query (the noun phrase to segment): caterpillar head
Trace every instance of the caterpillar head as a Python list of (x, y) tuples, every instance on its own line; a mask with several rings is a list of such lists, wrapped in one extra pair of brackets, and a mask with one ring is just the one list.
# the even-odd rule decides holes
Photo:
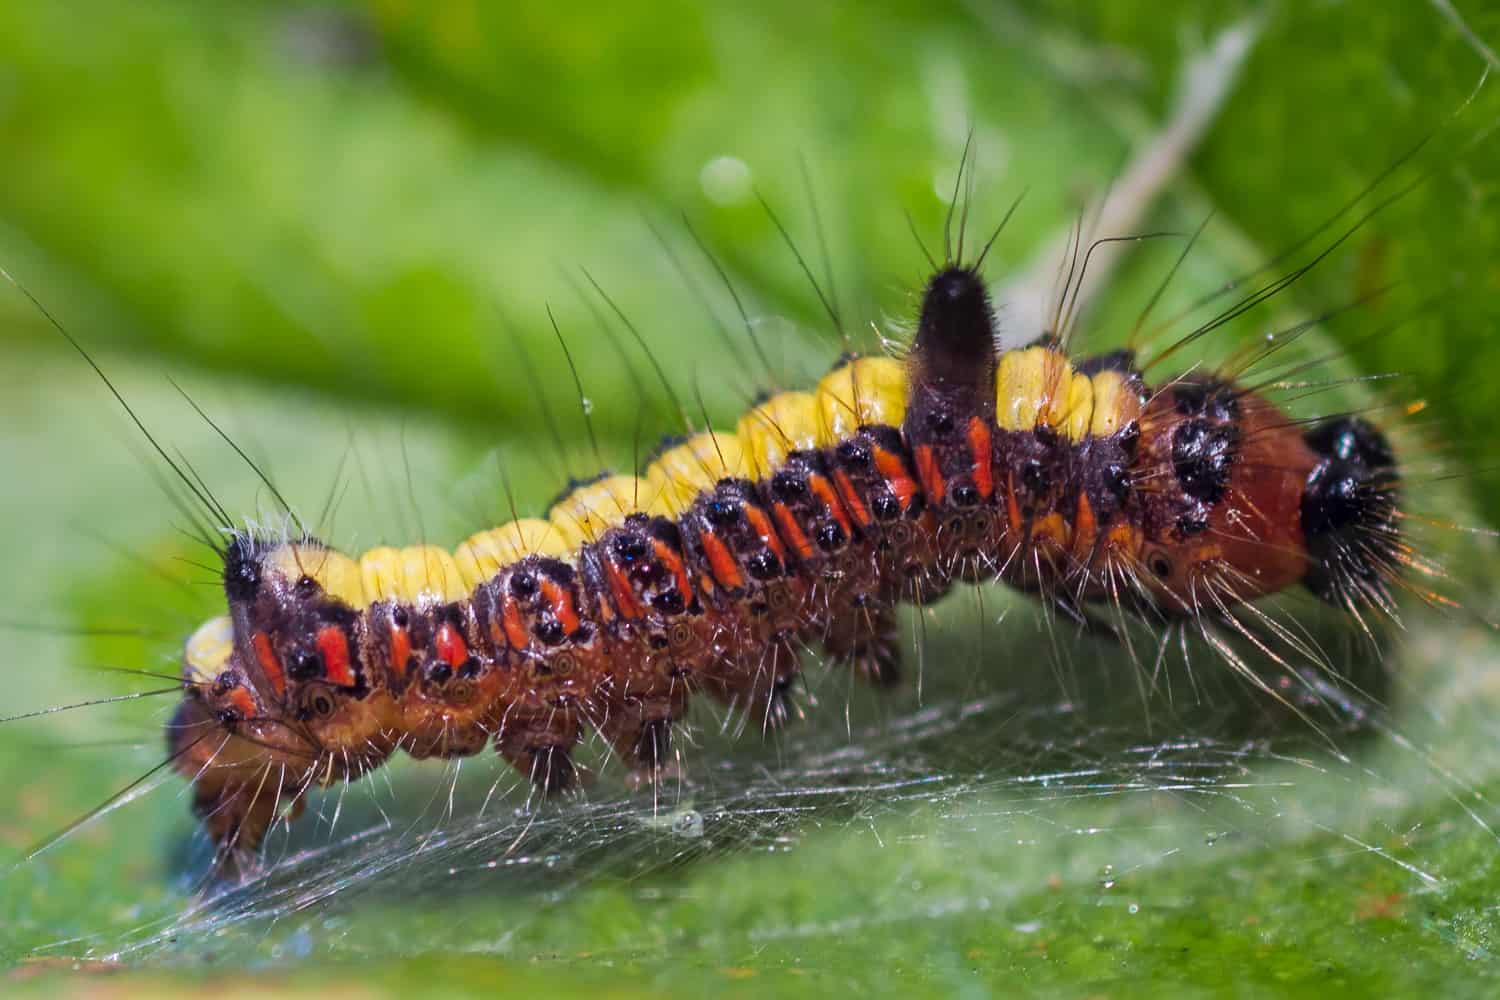
[(1321, 422), (1305, 434), (1303, 438), (1320, 460), (1308, 476), (1301, 503), (1301, 520), (1310, 567), (1303, 584), (1320, 599), (1339, 606), (1370, 603), (1386, 607), (1389, 600), (1389, 580), (1400, 565), (1403, 548), (1398, 522), (1399, 478), (1394, 455), (1386, 437), (1370, 423), (1356, 417), (1340, 417)]
[(215, 845), (220, 873), (232, 876), (243, 874), (252, 863), (263, 836), (279, 814), (293, 814), (301, 808), (301, 797), (288, 784), (308, 771), (309, 754), (304, 740), (274, 721), (277, 708), (267, 703), (237, 661), (230, 618), (221, 615), (203, 624), (188, 640), (184, 654), (184, 697), (166, 728), (167, 749), (175, 770), (192, 782), (194, 810)]
[(293, 543), (241, 533), (232, 537), (225, 551), (224, 581), (229, 613), (207, 621), (188, 639), (183, 656), (184, 699), (166, 730), (174, 767), (193, 782), (196, 809), (219, 850), (219, 862), (227, 871), (242, 866), (254, 853), (267, 828), (280, 816), (297, 809), (310, 786), (357, 775), (380, 763), (392, 749), (369, 702), (352, 696), (365, 692), (353, 632), (354, 612), (343, 594), (355, 581), (346, 559), (308, 539)]

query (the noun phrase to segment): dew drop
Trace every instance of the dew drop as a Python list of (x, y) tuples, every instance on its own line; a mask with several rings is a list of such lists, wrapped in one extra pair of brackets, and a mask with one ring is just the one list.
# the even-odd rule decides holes
[(685, 810), (675, 818), (672, 824), (672, 832), (679, 836), (694, 838), (702, 837), (704, 832), (704, 820), (701, 814), (693, 810)]
[(752, 174), (748, 165), (741, 159), (731, 156), (719, 156), (707, 162), (700, 170), (700, 185), (706, 197), (718, 205), (731, 205), (746, 201), (752, 190)]

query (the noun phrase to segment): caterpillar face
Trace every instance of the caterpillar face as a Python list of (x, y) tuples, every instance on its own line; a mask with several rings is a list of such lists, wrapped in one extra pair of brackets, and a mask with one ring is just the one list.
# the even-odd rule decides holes
[(1382, 434), (1358, 418), (1331, 419), (1305, 430), (1264, 397), (1224, 379), (1199, 375), (1148, 387), (1128, 351), (1072, 362), (1051, 339), (997, 354), (993, 311), (979, 274), (950, 265), (927, 282), (916, 335), (906, 359), (846, 358), (812, 390), (765, 397), (735, 427), (668, 442), (639, 476), (606, 475), (573, 484), (542, 519), (523, 519), (476, 534), (452, 553), (430, 546), (376, 549), (352, 559), (311, 540), (231, 539), (223, 571), (228, 613), (194, 636), (185, 659), (190, 691), (173, 734), (215, 732), (178, 765), (195, 779), (202, 814), (225, 851), (257, 842), (277, 802), (298, 803), (311, 785), (360, 776), (400, 747), (417, 756), (464, 756), (490, 744), (541, 787), (556, 791), (575, 780), (569, 754), (587, 727), (597, 728), (632, 766), (652, 771), (668, 761), (671, 729), (695, 693), (706, 693), (768, 726), (786, 720), (801, 647), (816, 646), (881, 685), (901, 675), (894, 609), (901, 601), (931, 601), (957, 582), (997, 579), (1069, 608), (1107, 603), (1152, 617), (1227, 614), (1238, 604), (1300, 584), (1338, 606), (1388, 605), (1387, 582), (1402, 563), (1395, 461)]
[(1398, 522), (1399, 476), (1392, 449), (1382, 432), (1360, 418), (1343, 417), (1324, 421), (1306, 433), (1305, 443), (1319, 459), (1307, 477), (1301, 503), (1301, 523), (1311, 564), (1304, 582), (1310, 591), (1329, 603), (1344, 606), (1374, 603), (1388, 606), (1391, 569), (1402, 564), (1403, 547)]

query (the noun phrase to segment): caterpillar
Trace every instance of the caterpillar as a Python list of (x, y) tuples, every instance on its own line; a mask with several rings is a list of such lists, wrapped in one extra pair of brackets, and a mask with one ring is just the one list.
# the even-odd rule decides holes
[(769, 729), (784, 724), (802, 646), (814, 646), (878, 687), (901, 679), (895, 608), (932, 602), (955, 585), (1000, 579), (1079, 621), (1107, 628), (1096, 609), (1155, 620), (1225, 615), (1246, 602), (1298, 586), (1348, 613), (1391, 608), (1393, 585), (1413, 560), (1399, 525), (1401, 472), (1385, 434), (1357, 415), (1300, 422), (1230, 375), (1194, 371), (1153, 386), (1129, 349), (1072, 361), (1055, 333), (1013, 350), (997, 350), (997, 321), (983, 273), (984, 254), (965, 262), (961, 250), (936, 267), (923, 288), (915, 335), (903, 356), (847, 356), (812, 389), (761, 397), (733, 426), (666, 442), (638, 476), (605, 474), (572, 484), (541, 518), (520, 518), (475, 534), (451, 552), (428, 544), (345, 555), (304, 532), (234, 531), (221, 548), (226, 611), (195, 630), (183, 650), (183, 699), (165, 729), (171, 766), (192, 783), (193, 805), (226, 876), (246, 870), (271, 824), (298, 815), (313, 788), (366, 777), (395, 754), (456, 759), (492, 748), (544, 793), (565, 792), (580, 779), (570, 754), (588, 730), (597, 730), (640, 780), (670, 774), (672, 732), (698, 694), (738, 708)]

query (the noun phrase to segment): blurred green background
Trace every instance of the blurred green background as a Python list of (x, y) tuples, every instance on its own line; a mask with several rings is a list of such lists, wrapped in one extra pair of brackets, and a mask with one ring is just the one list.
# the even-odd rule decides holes
[[(724, 426), (768, 379), (749, 370), (734, 308), (684, 230), (685, 216), (734, 280), (783, 384), (806, 384), (842, 347), (753, 193), (763, 193), (816, 262), (813, 192), (839, 299), (856, 345), (870, 346), (869, 323), (905, 317), (925, 265), (907, 224), (937, 243), (955, 166), (972, 129), (978, 155), (975, 218), (994, 221), (1021, 189), (1030, 193), (991, 259), (1014, 266), (1098, 192), (1170, 107), (1179, 62), (1229, 25), (1254, 17), (1261, 35), (1232, 98), (1152, 223), (1187, 231), (1212, 210), (1215, 220), (1172, 294), (1179, 303), (1259, 263), (1320, 225), (1424, 134), (1439, 133), (1403, 176), (1427, 180), (1236, 337), (1391, 286), (1393, 295), (1310, 336), (1308, 352), (1342, 351), (1339, 372), (1402, 373), (1356, 399), (1432, 405), (1406, 429), (1427, 511), (1480, 528), (1500, 514), (1493, 419), (1500, 147), (1483, 136), (1500, 111), (1496, 83), (1447, 126), (1500, 42), (1500, 13), (1477, 4), (860, 3), (484, 5), (473, 0), (380, 0), (366, 4), (56, 3), (0, 5), (0, 259), (86, 344), (175, 454), (179, 448), (235, 511), (269, 513), (266, 495), (167, 383), (175, 377), (311, 512), (343, 483), (330, 535), (352, 549), (390, 536), (453, 542), (507, 511), (506, 484), (529, 511), (594, 464), (546, 314), (550, 306), (575, 353), (607, 462), (619, 466), (673, 425), (643, 358), (603, 336), (593, 278), (640, 329), (683, 397)], [(287, 922), (189, 938), (118, 971), (92, 964), (67, 981), (71, 958), (109, 956), (126, 932), (185, 907), (187, 808), (173, 783), (3, 877), (0, 948), (16, 990), (103, 987), (226, 991), (250, 971), (280, 988), (582, 994), (865, 991), (1143, 995), (1165, 985), (1187, 992), (1489, 992), (1497, 867), (1494, 645), (1475, 613), (1413, 614), (1395, 646), (1391, 716), (1345, 757), (1318, 746), (1294, 764), (1258, 754), (1240, 784), (1258, 790), (1256, 834), (1207, 852), (1201, 807), (1136, 795), (1083, 796), (1021, 837), (1010, 793), (986, 785), (957, 816), (928, 802), (889, 814), (883, 840), (846, 816), (809, 820), (797, 851), (749, 852), (541, 893), (502, 883), (480, 898), (413, 895), (286, 931)], [(19, 293), (0, 293), (1, 594), (10, 626), (3, 715), (152, 685), (88, 668), (120, 664), (172, 673), (180, 636), (215, 605), (215, 592), (142, 461), (145, 448), (90, 374)], [(160, 698), (0, 726), (0, 841), (8, 861), (159, 759)], [(1178, 250), (1164, 245), (1136, 256), (1085, 334), (1089, 348), (1113, 346)], [(1465, 603), (1483, 613), (1492, 593), (1487, 538), (1435, 533)], [(1050, 644), (1019, 607), (996, 647), (1020, 664)], [(1095, 700), (1068, 734), (1090, 756), (1089, 727), (1112, 707)], [(843, 694), (809, 725), (837, 743)], [(133, 640), (65, 635), (78, 626), (148, 630)], [(936, 704), (974, 694), (968, 676), (927, 696)], [(976, 774), (986, 766), (979, 743), (954, 750)], [(954, 612), (935, 625), (939, 645), (968, 619)], [(1119, 877), (1098, 872), (1124, 858), (1149, 858)]]

